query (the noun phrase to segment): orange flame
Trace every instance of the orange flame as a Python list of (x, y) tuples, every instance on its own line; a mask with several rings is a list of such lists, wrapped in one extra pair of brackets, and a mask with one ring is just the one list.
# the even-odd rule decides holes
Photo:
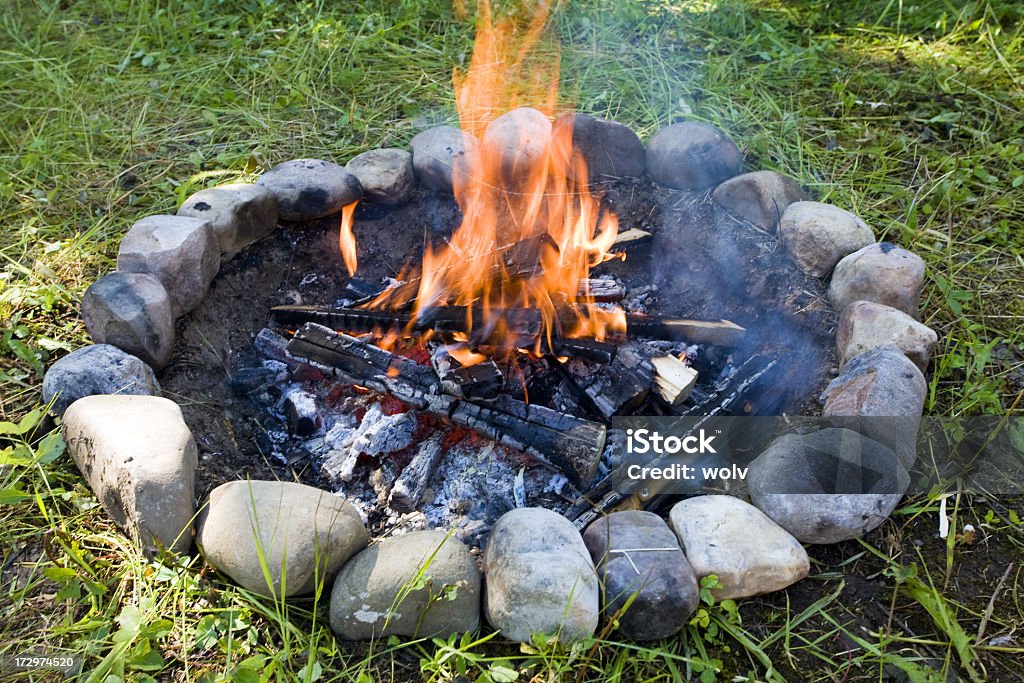
[(354, 202), (343, 207), (341, 217), (341, 221), (339, 233), (339, 244), (342, 256), (350, 276), (354, 276), (357, 270), (358, 260), (357, 261), (356, 243), (352, 227), (354, 212), (359, 200)]
[[(626, 330), (624, 312), (595, 304), (585, 284), (590, 269), (608, 258), (618, 230), (617, 220), (589, 191), (586, 163), (573, 145), (571, 124), (552, 126), (559, 88), (558, 50), (543, 41), (550, 8), (545, 0), (521, 0), (519, 11), (495, 19), (487, 0), (479, 0), (474, 50), (468, 72), (455, 71), (453, 77), (461, 129), (479, 140), (476, 153), (468, 153), (461, 173), (453, 173), (454, 193), (464, 218), (443, 249), (425, 248), (417, 287), (391, 289), (369, 305), (376, 307), (399, 307), (413, 302), (414, 313), (420, 318), (437, 306), (464, 306), (467, 328), (478, 343), (485, 341), (499, 355), (513, 355), (522, 347), (553, 350), (555, 336), (585, 336), (600, 339)], [(535, 311), (541, 321), (539, 332), (531, 328), (526, 341), (507, 312)], [(457, 359), (471, 364), (484, 358), (464, 343), (450, 350)]]

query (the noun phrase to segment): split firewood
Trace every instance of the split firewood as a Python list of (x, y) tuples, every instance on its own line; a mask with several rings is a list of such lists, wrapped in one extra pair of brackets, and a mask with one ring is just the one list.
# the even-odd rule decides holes
[(416, 509), (427, 487), (429, 480), (444, 452), (443, 447), (443, 434), (438, 432), (422, 443), (419, 449), (410, 462), (400, 474), (391, 489), (390, 500), (391, 507), (402, 512), (410, 512)]
[(657, 339), (672, 340), (726, 347), (735, 347), (741, 344), (746, 334), (746, 329), (727, 320), (707, 321), (684, 319), (666, 319), (637, 315), (627, 315), (628, 336), (643, 336)]
[(629, 341), (620, 346), (613, 361), (597, 370), (586, 379), (583, 388), (603, 417), (610, 418), (614, 415), (626, 413), (640, 405), (647, 396), (652, 385), (654, 370), (649, 359), (650, 355), (638, 342)]
[(612, 245), (612, 250), (627, 250), (639, 247), (650, 243), (652, 239), (652, 235), (650, 232), (636, 228), (632, 228), (618, 233)]
[(651, 362), (654, 367), (655, 375), (653, 388), (658, 395), (671, 406), (677, 406), (684, 402), (689, 397), (696, 382), (698, 374), (696, 370), (686, 364), (675, 356), (667, 355), (653, 358)]
[(365, 342), (308, 322), (298, 330), (288, 345), (288, 352), (293, 356), (336, 371), (345, 380), (395, 397), (411, 406), (531, 455), (539, 461), (566, 475), (577, 486), (583, 486), (592, 481), (604, 449), (606, 426), (537, 405), (532, 405), (501, 395), (486, 405), (444, 394), (441, 382), (433, 369)]

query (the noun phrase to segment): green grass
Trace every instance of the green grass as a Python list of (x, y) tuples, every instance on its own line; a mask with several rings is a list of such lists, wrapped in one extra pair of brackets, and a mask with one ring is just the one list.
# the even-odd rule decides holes
[[(564, 105), (627, 122), (644, 138), (676, 119), (703, 119), (729, 132), (744, 151), (750, 168), (773, 168), (791, 175), (827, 201), (857, 212), (883, 237), (919, 252), (929, 264), (923, 319), (941, 335), (926, 411), (940, 416), (1020, 411), (1024, 379), (1024, 93), (1023, 8), (1016, 3), (878, 0), (844, 2), (593, 0), (565, 5), (552, 22), (561, 39)], [(98, 0), (79, 2), (10, 1), (0, 16), (0, 346), (0, 420), (17, 422), (38, 405), (41, 374), (51, 361), (88, 341), (76, 309), (85, 286), (111, 268), (118, 239), (135, 220), (149, 213), (169, 212), (197, 188), (245, 177), (297, 155), (344, 159), (371, 147), (405, 144), (422, 127), (454, 120), (450, 70), (469, 60), (472, 27), (443, 2), (289, 2), (266, 0)], [(711, 604), (680, 637), (655, 645), (614, 644), (614, 633), (569, 649), (547, 643), (519, 649), (486, 636), (356, 646), (335, 641), (326, 627), (322, 603), (274, 603), (225, 584), (194, 561), (185, 565), (149, 563), (113, 528), (54, 439), (26, 423), (25, 433), (0, 428), (0, 545), (4, 567), (0, 590), (0, 652), (8, 654), (42, 645), (81, 652), (94, 680), (260, 680), (374, 680), (400, 679), (565, 680), (806, 679), (880, 680), (898, 670), (909, 680), (945, 680), (945, 671), (996, 679), (1013, 668), (1019, 641), (992, 647), (987, 639), (1024, 626), (1016, 569), (999, 585), (1008, 558), (1021, 558), (1024, 530), (1011, 502), (960, 501), (953, 528), (972, 522), (986, 541), (932, 544), (938, 502), (914, 498), (866, 542), (815, 555), (815, 599), (791, 605), (789, 592), (743, 602), (736, 613)], [(889, 628), (868, 632), (858, 628), (864, 607), (850, 590), (865, 582), (884, 582)], [(984, 617), (991, 595), (1001, 590), (994, 613)]]

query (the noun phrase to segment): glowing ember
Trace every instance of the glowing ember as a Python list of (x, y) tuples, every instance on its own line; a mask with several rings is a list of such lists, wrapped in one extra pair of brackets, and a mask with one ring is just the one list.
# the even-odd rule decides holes
[[(461, 129), (480, 138), (479, 154), (466, 154), (466, 167), (453, 174), (455, 195), (464, 219), (443, 249), (426, 247), (418, 279), (405, 276), (412, 286), (389, 289), (368, 307), (396, 309), (412, 304), (416, 319), (424, 319), (438, 306), (464, 306), (469, 336), (449, 348), (451, 355), (466, 366), (486, 359), (468, 340), (486, 341), (488, 356), (510, 357), (525, 346), (535, 353), (553, 349), (555, 337), (590, 337), (600, 340), (627, 329), (622, 310), (596, 305), (583, 281), (591, 268), (605, 260), (618, 232), (617, 217), (602, 209), (597, 199), (589, 193), (586, 163), (572, 145), (572, 126), (551, 127), (558, 90), (558, 52), (541, 45), (548, 14), (548, 3), (538, 3), (529, 19), (494, 18), (487, 0), (479, 0), (474, 54), (468, 72), (453, 74)], [(507, 318), (509, 311), (538, 311), (542, 322), (538, 333), (524, 340)], [(342, 224), (342, 249), (351, 273), (355, 268), (354, 242)]]

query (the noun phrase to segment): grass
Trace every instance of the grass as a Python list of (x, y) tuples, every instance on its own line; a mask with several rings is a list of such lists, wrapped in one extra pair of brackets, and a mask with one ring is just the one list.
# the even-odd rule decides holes
[[(170, 211), (196, 188), (247, 177), (289, 157), (321, 156), (342, 161), (370, 147), (403, 145), (423, 127), (453, 120), (451, 68), (469, 60), (471, 28), (445, 2), (286, 2), (270, 0), (97, 0), (76, 2), (10, 1), (0, 19), (0, 272), (0, 421), (0, 481), (0, 653), (63, 648), (84, 656), (83, 680), (455, 680), (752, 680), (946, 680), (947, 675), (999, 681), (1014, 673), (1024, 615), (1017, 592), (1024, 537), (1017, 500), (955, 499), (953, 531), (972, 523), (979, 537), (935, 539), (938, 497), (915, 497), (865, 541), (811, 551), (815, 564), (807, 587), (741, 602), (736, 612), (711, 603), (678, 638), (647, 646), (614, 642), (614, 635), (568, 648), (546, 642), (516, 649), (488, 635), (350, 645), (331, 637), (321, 603), (275, 603), (225, 584), (194, 560), (158, 564), (141, 557), (107, 519), (35, 410), (43, 371), (54, 359), (88, 341), (76, 309), (86, 285), (111, 268), (118, 239), (141, 215)], [(687, 118), (707, 121), (729, 132), (745, 152), (749, 168), (773, 168), (793, 176), (825, 200), (861, 214), (880, 236), (919, 252), (929, 264), (923, 316), (941, 336), (926, 411), (945, 416), (1020, 411), (1024, 379), (1024, 103), (1023, 8), (1015, 3), (879, 0), (844, 2), (595, 0), (564, 5), (553, 20), (561, 39), (564, 105), (627, 122), (645, 139), (666, 124)]]

